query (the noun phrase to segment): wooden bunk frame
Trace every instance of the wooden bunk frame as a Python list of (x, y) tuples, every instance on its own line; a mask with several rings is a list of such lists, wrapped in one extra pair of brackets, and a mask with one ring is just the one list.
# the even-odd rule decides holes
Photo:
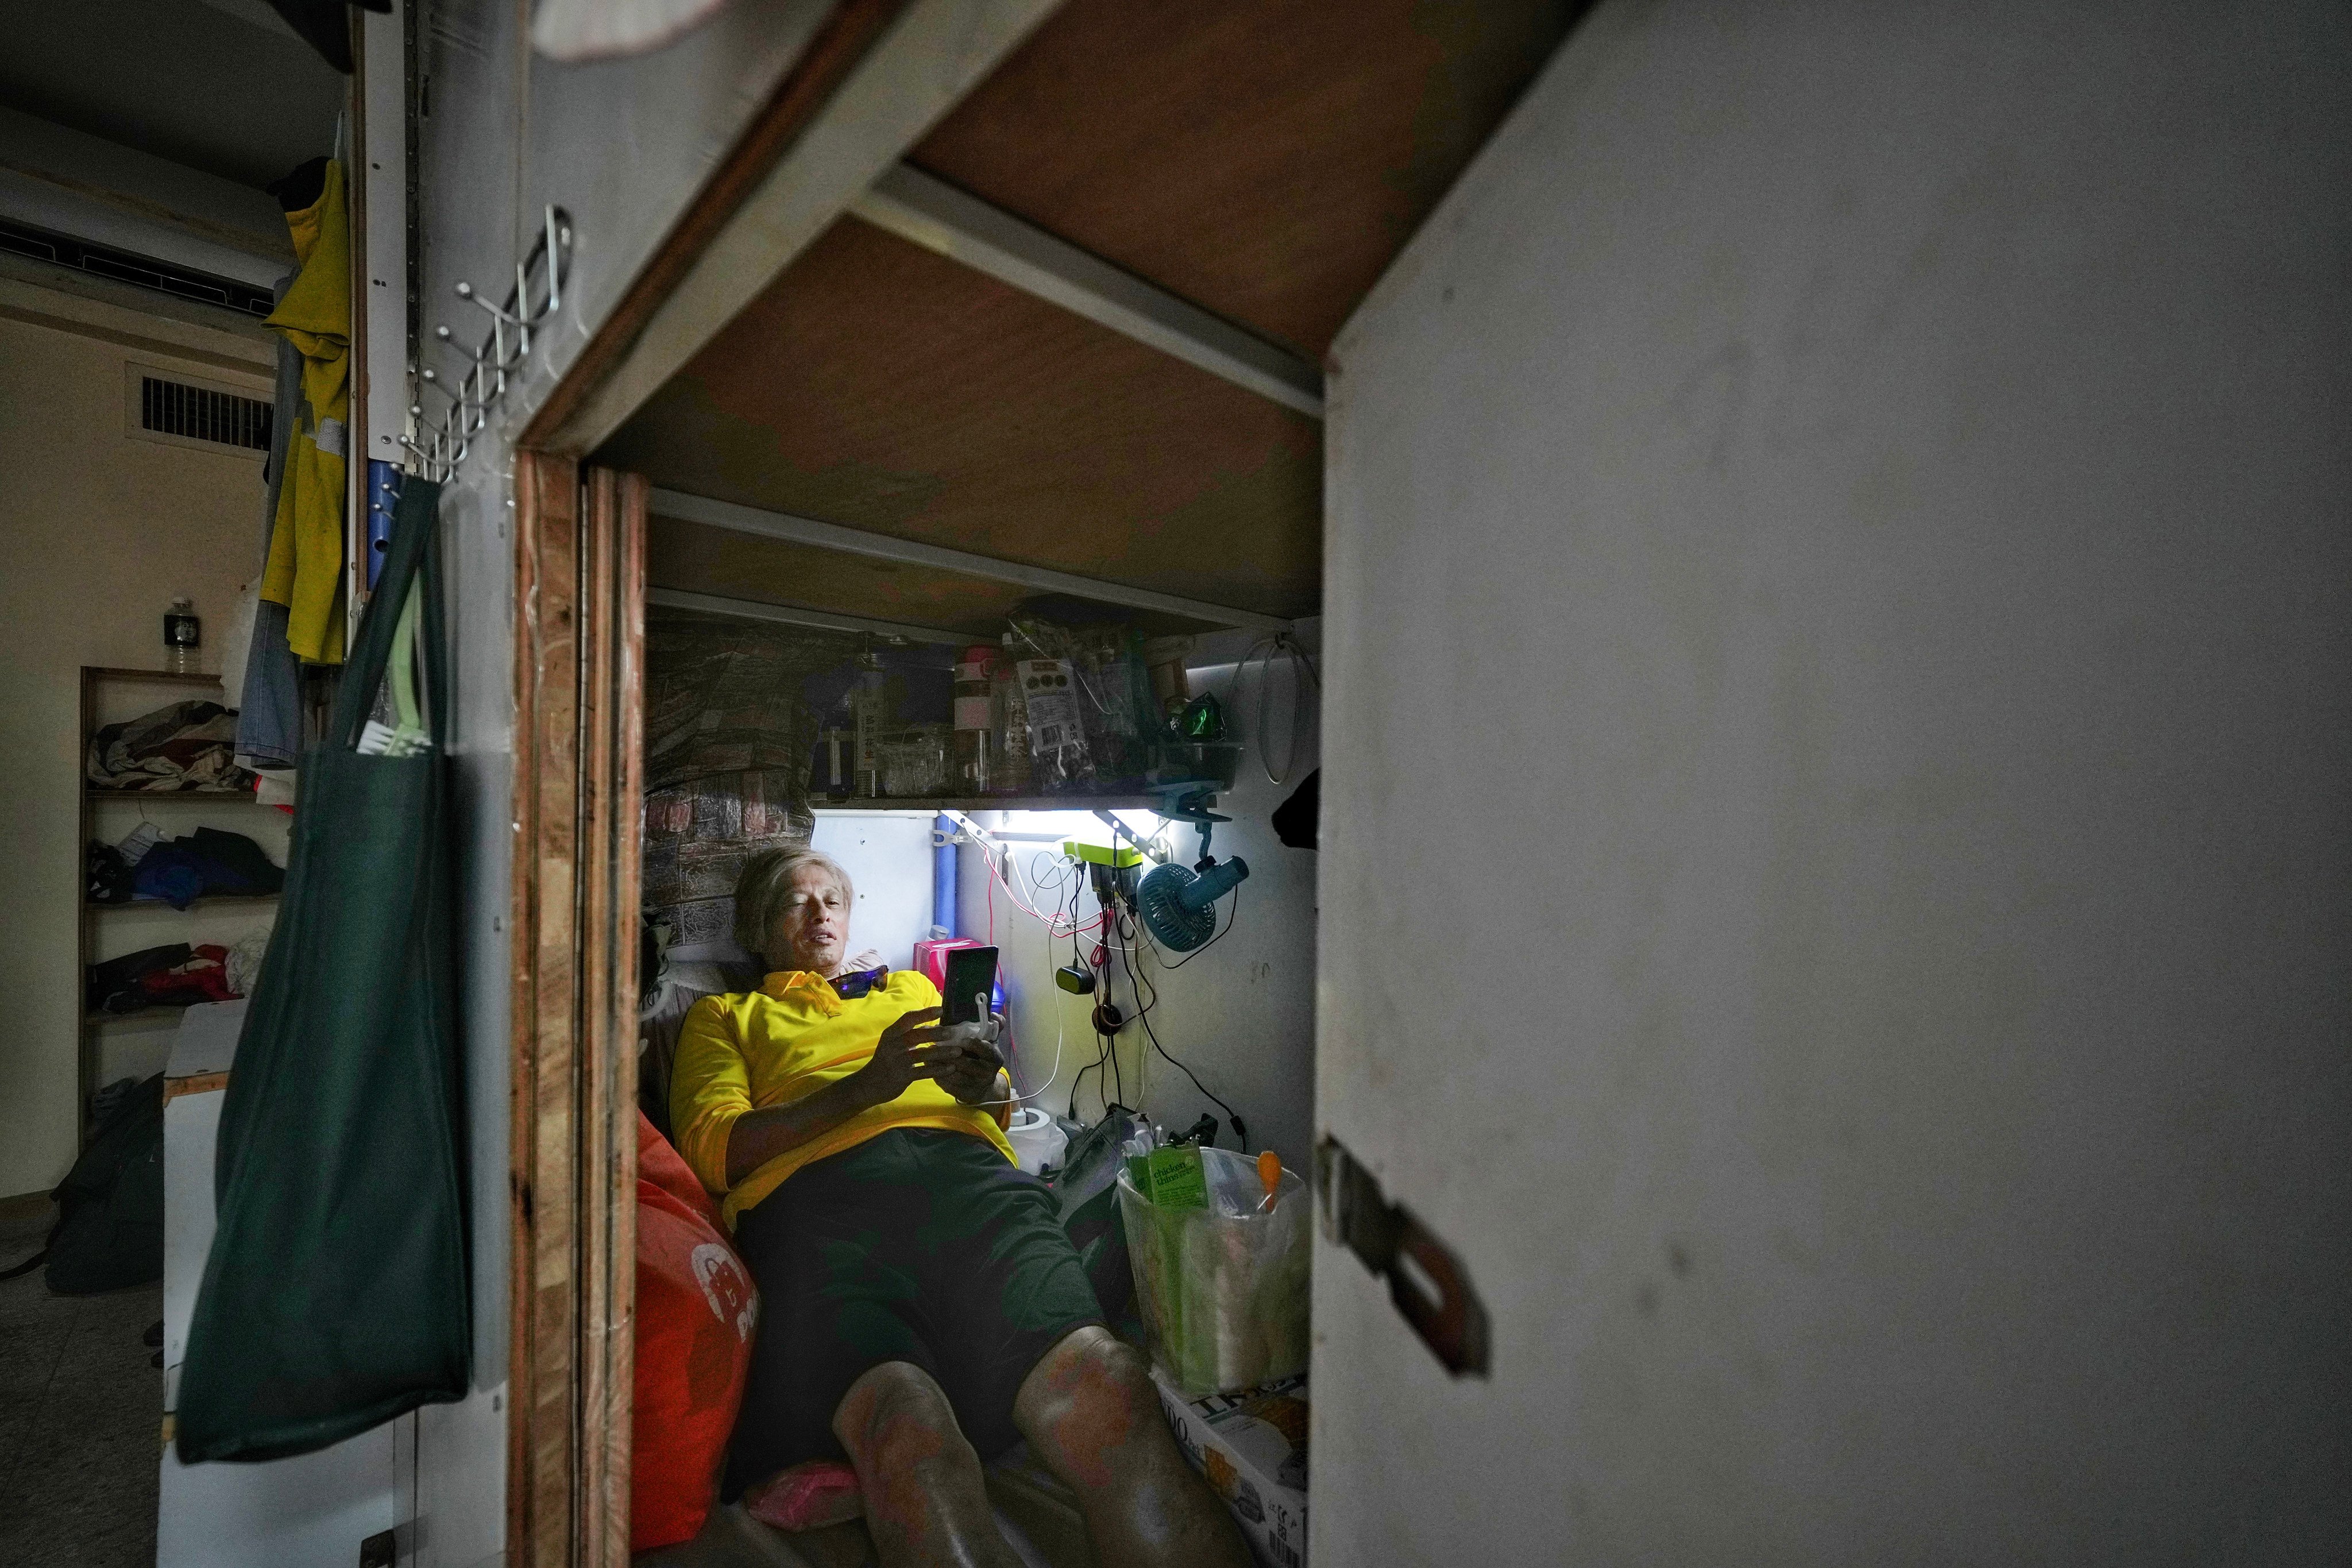
[[(963, 632), (1000, 616), (1020, 584), (1052, 567), (1095, 578), (1106, 597), (1164, 614), (1171, 595), (1237, 608), (1165, 623), (1265, 627), (1319, 602), (1319, 357), (1336, 328), (1582, 9), (1580, 0), (1496, 0), (1481, 26), (1431, 34), (1412, 1), (1264, 0), (1215, 16), (1152, 0), (1125, 33), (1114, 0), (1013, 0), (961, 8), (934, 0), (843, 0), (515, 443), (511, 1268), (507, 1561), (518, 1568), (621, 1568), (628, 1560), (634, 1260), (635, 952), (644, 607), (650, 576), (672, 590), (725, 592), (729, 554), (754, 579), (789, 558), (798, 597)], [(756, 334), (792, 317), (796, 287), (887, 310), (868, 272), (908, 280), (965, 321), (965, 342), (1014, 353), (1012, 392), (1052, 379), (1058, 353), (1084, 385), (1047, 390), (1087, 420), (1109, 404), (1190, 422), (1198, 459), (1239, 465), (1228, 506), (1171, 489), (1149, 437), (1131, 443), (1136, 483), (1160, 499), (1094, 530), (1099, 552), (1072, 556), (1069, 518), (985, 506), (1007, 472), (985, 424), (928, 451), (954, 465), (962, 499), (936, 518), (856, 510), (833, 518), (903, 546), (851, 554), (653, 525), (648, 479), (593, 460), (651, 468), (679, 445), (647, 424), (613, 439), (691, 365), (772, 349)], [(1169, 185), (1154, 159), (1221, 166), (1211, 145), (1160, 146), (1152, 117), (1182, 110), (1155, 90), (1183, 77), (1214, 110), (1184, 122), (1232, 145), (1223, 184)], [(959, 182), (1002, 209), (944, 237), (906, 205), (962, 200), (940, 182)], [(1231, 223), (1264, 228), (1268, 254), (1237, 258), (1186, 215), (1221, 201)], [(1057, 121), (1083, 113), (1117, 144), (1065, 147)], [(940, 569), (949, 545), (1001, 560), (1004, 574)], [(1301, 173), (1265, 125), (1309, 144), (1328, 166)], [(1363, 146), (1327, 124), (1334, 107), (1367, 117)], [(871, 395), (888, 369), (825, 361)], [(1264, 95), (1263, 115), (1226, 101), (1242, 77)], [(1155, 520), (1178, 513), (1206, 521), (1191, 535)], [(893, 437), (887, 406), (862, 427)]]

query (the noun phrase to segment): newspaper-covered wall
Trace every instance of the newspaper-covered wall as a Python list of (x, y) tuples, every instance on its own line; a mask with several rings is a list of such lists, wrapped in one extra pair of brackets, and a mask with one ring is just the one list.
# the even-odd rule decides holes
[(656, 606), (649, 609), (646, 632), (646, 772), (643, 900), (656, 924), (668, 927), (671, 943), (697, 947), (729, 940), (735, 877), (749, 856), (772, 846), (807, 842), (815, 822), (809, 806), (809, 766), (820, 723), (805, 695), (811, 679), (854, 658), (858, 640), (847, 636)]

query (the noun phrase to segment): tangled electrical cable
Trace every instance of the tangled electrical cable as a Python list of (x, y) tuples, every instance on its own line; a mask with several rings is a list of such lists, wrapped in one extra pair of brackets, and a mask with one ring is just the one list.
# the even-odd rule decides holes
[[(1139, 952), (1162, 972), (1179, 968), (1230, 933), (1237, 918), (1238, 899), (1223, 929), (1201, 948), (1171, 963), (1115, 893), (1090, 916), (1079, 918), (1088, 881), (1081, 863), (1069, 855), (1041, 849), (1032, 857), (1025, 874), (1013, 857), (982, 852), (991, 879), (988, 899), (989, 937), (994, 942), (994, 895), (1000, 887), (1011, 906), (1039, 922), (1049, 966), (1058, 942), (1071, 943), (1071, 967), (1097, 975), (1102, 994), (1092, 1016), (1097, 1038), (1097, 1057), (1074, 1073), (1066, 1104), (1071, 1120), (1076, 1120), (1079, 1097), (1087, 1075), (1096, 1074), (1106, 1109), (1126, 1110), (1124, 1071), (1117, 1051), (1116, 1034), (1129, 1024), (1140, 1024), (1153, 1051), (1185, 1074), (1197, 1090), (1223, 1110), (1247, 1152), (1246, 1124), (1231, 1105), (1207, 1089), (1192, 1068), (1165, 1047), (1149, 1016), (1160, 1005), (1160, 989), (1137, 961)], [(1044, 1085), (1013, 1097), (1015, 1103), (1041, 1100), (1057, 1080), (1067, 1041), (1064, 1002), (1054, 998), (1056, 1024), (1055, 1066)], [(1115, 951), (1124, 960), (1134, 1012), (1121, 1015), (1109, 994), (1118, 966), (1110, 957)], [(1079, 939), (1106, 932), (1089, 955)], [(1016, 879), (1027, 882), (1027, 892), (1014, 884)]]
[[(1038, 921), (1049, 969), (1060, 941), (1071, 943), (1071, 966), (1097, 976), (1100, 995), (1091, 1019), (1097, 1037), (1097, 1057), (1074, 1073), (1067, 1100), (1068, 1114), (1074, 1121), (1087, 1075), (1096, 1074), (1106, 1110), (1133, 1110), (1123, 1103), (1127, 1090), (1115, 1037), (1128, 1024), (1141, 1024), (1152, 1051), (1182, 1072), (1200, 1094), (1221, 1109), (1247, 1152), (1246, 1124), (1227, 1102), (1207, 1089), (1191, 1066), (1167, 1049), (1150, 1016), (1160, 1001), (1160, 988), (1138, 960), (1139, 953), (1162, 973), (1181, 967), (1231, 933), (1238, 918), (1238, 895), (1223, 927), (1201, 947), (1172, 962), (1115, 890), (1106, 903), (1098, 887), (1095, 914), (1080, 918), (1089, 880), (1084, 864), (1069, 854), (1041, 848), (1031, 857), (1026, 871), (1010, 853), (982, 846), (982, 858), (988, 870), (987, 910), (989, 942), (995, 943), (995, 896), (1000, 888), (1011, 907)], [(1066, 1005), (1057, 994), (1053, 1000), (1056, 1027), (1055, 1064), (1045, 1083), (1027, 1092), (1014, 1092), (1010, 1104), (1041, 1100), (1058, 1080), (1066, 1048)], [(1134, 1012), (1121, 1015), (1111, 996), (1115, 951), (1125, 962)], [(1080, 940), (1088, 935), (1103, 936), (1087, 954)]]
[[(1122, 942), (1121, 951), (1126, 955), (1131, 988), (1139, 1004), (1135, 1021), (1141, 1023), (1155, 1052), (1183, 1072), (1200, 1093), (1224, 1111), (1244, 1154), (1249, 1152), (1246, 1125), (1233, 1107), (1202, 1084), (1192, 1068), (1165, 1048), (1150, 1022), (1150, 1014), (1159, 1004), (1159, 988), (1135, 961), (1134, 935), (1139, 934), (1157, 963), (1161, 958), (1156, 942), (1131, 915), (1118, 915), (1113, 929)], [(1186, 960), (1215, 942), (1213, 938)], [(1151, 993), (1148, 1002), (1142, 994), (1147, 986)], [(1162, 968), (1181, 967), (1163, 963)], [(1230, 918), (1225, 931), (1233, 929)]]

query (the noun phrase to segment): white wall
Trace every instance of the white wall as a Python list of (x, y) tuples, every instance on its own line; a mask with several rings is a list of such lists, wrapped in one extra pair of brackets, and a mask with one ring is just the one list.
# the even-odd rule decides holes
[[(259, 458), (160, 443), (125, 435), (125, 364), (133, 362), (216, 383), (239, 383), (267, 397), (274, 351), (257, 324), (183, 305), (155, 315), (100, 298), (108, 289), (41, 287), (47, 269), (25, 264), (0, 277), (0, 742), (11, 762), (12, 803), (0, 820), (0, 1196), (46, 1190), (62, 1178), (78, 1151), (77, 1057), (81, 994), (77, 940), (80, 883), (79, 668), (85, 665), (155, 668), (162, 663), (161, 618), (173, 596), (189, 595), (205, 627), (205, 668), (213, 671), (237, 588), (258, 570), (262, 494)], [(262, 907), (220, 906), (191, 912), (132, 910), (98, 915), (102, 957), (166, 942), (234, 939), (271, 918)], [(248, 806), (104, 804), (97, 826), (111, 839), (126, 835), (144, 814), (175, 837), (203, 824), (253, 835), (283, 863), (286, 830), (278, 814)], [(161, 1070), (175, 1013), (106, 1026), (103, 1079)], [(121, 693), (129, 709), (101, 715), (113, 720), (202, 693), (181, 688)]]
[(856, 892), (850, 933), (850, 952), (875, 948), (891, 968), (910, 968), (914, 943), (929, 937), (933, 921), (931, 815), (877, 810), (826, 811), (817, 814), (811, 847), (834, 858), (848, 872)]
[[(1235, 789), (1219, 797), (1218, 811), (1235, 819), (1215, 829), (1211, 850), (1221, 859), (1238, 853), (1252, 871), (1237, 890), (1238, 920), (1232, 931), (1174, 971), (1162, 973), (1145, 956), (1146, 975), (1160, 995), (1150, 1019), (1161, 1045), (1239, 1112), (1249, 1131), (1251, 1151), (1272, 1146), (1292, 1168), (1307, 1171), (1313, 1127), (1316, 851), (1284, 847), (1274, 836), (1267, 817), (1319, 763), (1317, 693), (1310, 680), (1295, 760), (1282, 787), (1269, 784), (1255, 723), (1263, 665), (1256, 662), (1227, 710), (1246, 747)], [(1042, 924), (1015, 910), (999, 892), (994, 919), (1024, 1093), (1045, 1089), (1036, 1104), (1066, 1113), (1073, 1081), (1099, 1048), (1088, 1017), (1095, 999), (1071, 996), (1054, 985), (1054, 969), (1071, 962), (1068, 941), (1047, 944)], [(1221, 1145), (1235, 1146), (1222, 1112), (1174, 1066), (1156, 1055), (1139, 1025), (1122, 1029), (1116, 1046), (1125, 1101), (1175, 1131), (1188, 1128), (1203, 1112), (1219, 1116)], [(960, 854), (961, 935), (986, 938), (988, 874), (976, 851)], [(978, 819), (1018, 831), (1064, 831), (1100, 842), (1108, 831), (1088, 815), (985, 814)], [(1269, 704), (1276, 772), (1288, 748), (1293, 670), (1277, 660)], [(1223, 663), (1192, 671), (1192, 689), (1234, 699), (1235, 666)], [(1089, 1071), (1077, 1100), (1082, 1120), (1098, 1117), (1107, 1096), (1100, 1073)], [(1172, 838), (1182, 864), (1194, 859), (1198, 836), (1187, 826)], [(1122, 1011), (1134, 1011), (1123, 959), (1111, 988)], [(1035, 846), (1017, 852), (1020, 868), (1031, 865)], [(1082, 920), (1097, 910), (1090, 893), (1082, 901)], [(1230, 899), (1217, 905), (1221, 923), (1234, 908)], [(1061, 1042), (1055, 1079), (1057, 1019)]]
[(2329, 1562), (2352, 1555), (2347, 1389), (2352, 1385), (2352, 21), (2341, 6), (1719, 5), (1605, 5), (1580, 30), (1339, 340), (1329, 436), (1328, 732), (1318, 1060), (1322, 1121), (1463, 1255), (1495, 1319), (1494, 1379), (1450, 1382), (1349, 1255), (1318, 1245), (1314, 1430), (1318, 1563)]

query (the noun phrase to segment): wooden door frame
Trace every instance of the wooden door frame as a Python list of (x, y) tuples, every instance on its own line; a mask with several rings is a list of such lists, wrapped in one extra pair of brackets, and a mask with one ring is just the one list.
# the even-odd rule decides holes
[(643, 649), (646, 480), (543, 452), (521, 452), (515, 466), (515, 726), (510, 925), (511, 984), (510, 1270), (506, 1561), (519, 1568), (627, 1563), (635, 1263), (636, 934), (641, 833)]

